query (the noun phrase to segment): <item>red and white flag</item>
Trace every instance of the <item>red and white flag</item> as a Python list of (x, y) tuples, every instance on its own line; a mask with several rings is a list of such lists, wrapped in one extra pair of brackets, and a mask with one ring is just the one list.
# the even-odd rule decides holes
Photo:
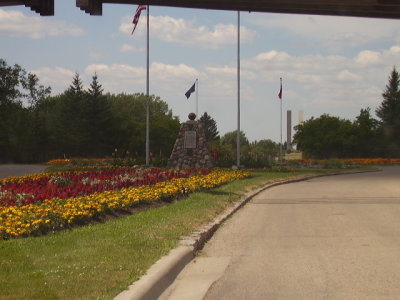
[(146, 9), (146, 5), (138, 5), (138, 6), (135, 13), (132, 23), (134, 24), (134, 29), (133, 27), (132, 34), (133, 34), (135, 30), (139, 20), (141, 12)]

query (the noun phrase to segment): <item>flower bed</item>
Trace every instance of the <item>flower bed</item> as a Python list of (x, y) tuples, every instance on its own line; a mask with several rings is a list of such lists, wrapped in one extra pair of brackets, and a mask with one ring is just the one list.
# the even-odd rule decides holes
[[(142, 172), (139, 176), (116, 172), (111, 175), (106, 172), (82, 172), (74, 174), (65, 173), (49, 174), (42, 174), (22, 177), (10, 178), (0, 181), (0, 186), (12, 187), (17, 194), (8, 195), (7, 201), (2, 200), (2, 206), (0, 206), (0, 239), (15, 237), (41, 234), (51, 231), (58, 230), (89, 221), (94, 218), (109, 213), (122, 210), (127, 210), (140, 203), (155, 201), (167, 201), (197, 190), (208, 189), (230, 181), (250, 176), (248, 172), (228, 170), (211, 170), (167, 171), (159, 169), (151, 169), (147, 172)], [(49, 193), (50, 197), (38, 197), (41, 193), (40, 186), (46, 182), (54, 189), (55, 181), (60, 183), (58, 187), (62, 188), (74, 186), (63, 183), (73, 180), (83, 187), (83, 191), (73, 188), (65, 189), (53, 194), (46, 188), (44, 194)], [(83, 181), (92, 182), (95, 189), (86, 189), (90, 184), (79, 184)], [(118, 180), (114, 178), (131, 178), (131, 180)], [(102, 185), (106, 187), (100, 191), (95, 190)], [(129, 181), (130, 186), (118, 185)], [(32, 190), (26, 189), (32, 183)], [(69, 191), (74, 196), (68, 196)], [(110, 184), (112, 180), (116, 184)], [(25, 194), (31, 195), (28, 198)]]
[(293, 166), (320, 167), (325, 167), (330, 168), (335, 167), (339, 168), (352, 166), (375, 165), (389, 165), (400, 164), (400, 159), (388, 158), (351, 158), (347, 159), (300, 159), (286, 160), (286, 164)]
[[(78, 172), (62, 172), (45, 174), (41, 174), (0, 180), (0, 206), (19, 206), (41, 202), (47, 199), (58, 198), (65, 198), (82, 196), (98, 192), (120, 189), (126, 187), (155, 184), (155, 183), (169, 180), (173, 178), (187, 177), (198, 171), (192, 170), (184, 170), (180, 171), (172, 170), (165, 170), (157, 168), (121, 168), (105, 170)], [(211, 170), (200, 170), (205, 174)]]

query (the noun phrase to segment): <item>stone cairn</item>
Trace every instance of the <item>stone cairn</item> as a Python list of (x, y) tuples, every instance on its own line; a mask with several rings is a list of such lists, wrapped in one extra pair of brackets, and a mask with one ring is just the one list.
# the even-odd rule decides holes
[(168, 162), (168, 166), (171, 167), (180, 169), (193, 168), (209, 168), (213, 166), (211, 157), (204, 131), (202, 123), (195, 120), (196, 116), (193, 112), (188, 115), (189, 120), (182, 124), (180, 130), (179, 134)]

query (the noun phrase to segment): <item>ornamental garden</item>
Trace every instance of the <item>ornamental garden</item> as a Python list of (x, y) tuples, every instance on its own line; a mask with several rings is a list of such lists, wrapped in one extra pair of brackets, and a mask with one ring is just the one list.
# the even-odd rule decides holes
[(250, 173), (242, 170), (204, 169), (195, 169), (179, 170), (148, 167), (124, 167), (107, 164), (104, 160), (93, 160), (94, 164), (87, 166), (88, 159), (85, 163), (86, 167), (68, 164), (68, 160), (49, 161), (49, 164), (64, 164), (68, 170), (63, 172), (51, 172), (18, 177), (11, 177), (0, 180), (0, 239), (5, 239), (35, 235), (42, 235), (47, 233), (97, 221), (106, 216), (116, 216), (123, 212), (128, 212), (132, 209), (143, 204), (150, 204), (156, 202), (170, 202), (185, 196), (191, 192), (214, 188), (224, 183), (250, 176)]

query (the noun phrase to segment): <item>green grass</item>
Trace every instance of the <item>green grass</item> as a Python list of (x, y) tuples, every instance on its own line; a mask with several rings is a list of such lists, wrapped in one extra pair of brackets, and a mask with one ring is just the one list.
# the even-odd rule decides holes
[(210, 221), (248, 191), (263, 184), (306, 174), (328, 172), (333, 170), (304, 170), (299, 172), (277, 173), (255, 171), (253, 177), (227, 184), (212, 190), (193, 194), (186, 198), (160, 207), (155, 207), (100, 224), (95, 224), (53, 233), (46, 236), (0, 241), (0, 299), (111, 299), (146, 272), (151, 265), (177, 245), (179, 237), (190, 234), (202, 224)]

